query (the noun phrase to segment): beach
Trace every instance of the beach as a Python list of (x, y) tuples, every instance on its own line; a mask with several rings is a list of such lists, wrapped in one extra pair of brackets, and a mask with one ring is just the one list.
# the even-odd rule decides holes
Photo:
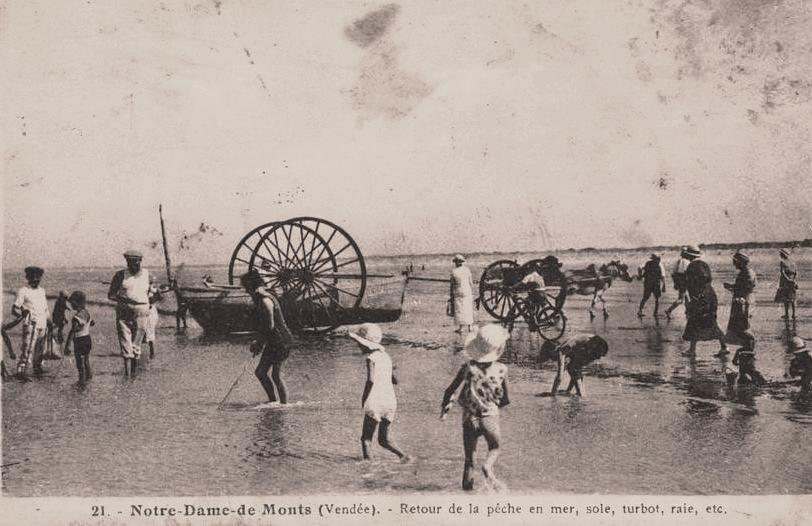
[[(45, 375), (25, 384), (9, 378), (2, 383), (2, 462), (2, 492), (10, 496), (128, 496), (454, 493), (459, 491), (463, 460), (459, 407), (444, 421), (438, 420), (442, 393), (464, 359), (452, 319), (445, 315), (447, 284), (410, 281), (400, 321), (383, 325), (385, 346), (398, 370), (398, 410), (392, 433), (401, 448), (416, 458), (412, 464), (399, 464), (394, 456), (374, 445), (372, 462), (360, 462), (361, 398), (365, 377), (364, 358), (342, 326), (327, 335), (298, 339), (283, 370), (293, 403), (284, 408), (261, 406), (264, 399), (245, 337), (207, 338), (191, 319), (188, 331), (177, 332), (173, 315), (161, 315), (155, 359), (143, 357), (136, 377), (125, 378), (115, 335), (113, 309), (105, 305), (106, 285), (115, 269), (46, 269), (43, 285), (51, 296), (62, 289), (87, 291), (95, 321), (91, 359), (94, 377), (86, 386), (78, 383), (73, 356), (45, 363)], [(509, 367), (511, 404), (502, 412), (503, 447), (496, 471), (512, 493), (739, 495), (812, 493), (810, 426), (812, 422), (812, 403), (798, 399), (798, 386), (784, 376), (791, 356), (786, 345), (792, 334), (812, 339), (812, 268), (809, 247), (795, 252), (801, 280), (796, 324), (780, 320), (783, 309), (772, 301), (777, 283), (778, 259), (775, 249), (750, 251), (759, 280), (752, 323), (757, 340), (756, 365), (770, 383), (765, 387), (728, 388), (716, 342), (701, 342), (692, 357), (682, 336), (686, 318), (680, 307), (671, 320), (652, 318), (653, 299), (648, 302), (644, 319), (636, 316), (643, 283), (616, 280), (606, 294), (610, 317), (589, 320), (587, 297), (569, 297), (564, 308), (568, 318), (566, 335), (592, 331), (609, 341), (609, 354), (584, 370), (588, 396), (539, 396), (551, 387), (556, 364), (537, 362), (540, 338), (518, 323), (502, 359)], [(414, 263), (416, 275), (447, 279), (451, 267), (450, 256), (367, 257), (368, 271), (393, 274)], [(731, 297), (721, 284), (735, 277), (728, 250), (707, 253), (719, 299), (719, 324), (725, 329)], [(646, 261), (648, 253), (586, 251), (560, 254), (566, 270), (620, 258), (633, 269)], [(479, 254), (467, 258), (475, 280), (489, 262), (506, 258), (521, 262), (547, 254)], [(9, 293), (23, 284), (22, 272), (5, 270), (3, 309), (7, 314), (13, 298)], [(189, 267), (188, 272), (225, 280), (225, 268)], [(669, 281), (660, 312), (677, 296)], [(153, 273), (165, 280), (159, 261), (144, 261)], [(477, 310), (477, 323), (493, 321), (484, 310)], [(239, 383), (224, 404), (218, 405), (239, 375)], [(677, 254), (662, 255), (669, 273)], [(20, 328), (10, 332), (19, 353)], [(171, 298), (161, 309), (172, 310)]]

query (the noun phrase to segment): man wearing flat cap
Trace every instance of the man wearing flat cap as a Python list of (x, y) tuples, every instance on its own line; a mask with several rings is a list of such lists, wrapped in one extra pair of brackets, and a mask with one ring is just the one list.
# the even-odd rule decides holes
[(124, 253), (127, 268), (119, 271), (113, 277), (108, 293), (108, 299), (116, 303), (116, 320), (117, 334), (124, 363), (126, 377), (135, 373), (136, 361), (140, 356), (141, 351), (140, 347), (145, 337), (147, 326), (149, 322), (149, 289), (150, 285), (149, 272), (141, 266), (143, 257), (140, 251), (134, 250), (129, 250)]

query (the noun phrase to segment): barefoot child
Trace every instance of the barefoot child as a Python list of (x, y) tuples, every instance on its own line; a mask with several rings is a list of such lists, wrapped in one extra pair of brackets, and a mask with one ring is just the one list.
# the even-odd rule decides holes
[(92, 347), (92, 343), (90, 333), (90, 327), (96, 324), (86, 307), (86, 297), (84, 293), (80, 291), (75, 291), (68, 297), (68, 302), (75, 313), (71, 322), (71, 328), (65, 342), (66, 355), (69, 343), (73, 340), (74, 353), (79, 376), (79, 381), (84, 382), (91, 379), (92, 375), (89, 359), (89, 355)]
[(741, 334), (742, 346), (735, 353), (731, 364), (739, 366), (739, 383), (752, 383), (756, 385), (764, 385), (766, 381), (762, 374), (755, 369), (755, 338), (751, 331), (747, 330)]
[(394, 367), (390, 358), (380, 343), (382, 339), (382, 332), (378, 324), (366, 323), (361, 325), (355, 333), (348, 333), (357, 343), (361, 352), (366, 355), (367, 378), (362, 396), (362, 406), (364, 410), (364, 416), (361, 441), (364, 460), (369, 460), (372, 439), (378, 425), (378, 443), (384, 448), (395, 454), (404, 462), (410, 458), (396, 446), (389, 436), (389, 431), (396, 412), (397, 404), (394, 388), (397, 381), (393, 371)]
[(488, 446), (488, 453), (482, 469), (486, 482), (497, 489), (504, 487), (495, 476), (493, 467), (498, 457), (501, 436), (499, 422), (499, 409), (509, 404), (507, 385), (507, 366), (496, 361), (504, 351), (505, 343), (509, 336), (506, 330), (497, 324), (490, 324), (482, 327), (475, 336), (469, 337), (465, 345), (465, 352), (471, 359), (460, 368), (455, 378), (446, 390), (441, 404), (442, 410), (441, 417), (445, 416), (453, 404), (455, 391), (462, 385), (459, 402), (463, 409), (462, 420), (464, 453), (465, 457), (462, 484), (463, 490), (469, 491), (473, 489), (474, 455), (479, 436), (484, 436)]
[(577, 334), (561, 344), (551, 341), (545, 341), (541, 348), (540, 358), (542, 362), (546, 360), (556, 360), (558, 364), (558, 370), (550, 392), (553, 396), (557, 394), (564, 370), (568, 371), (571, 381), (565, 391), (569, 394), (574, 387), (577, 394), (585, 397), (585, 387), (583, 382), (582, 367), (606, 355), (608, 351), (608, 344), (602, 337), (588, 334)]
[(800, 377), (800, 381), (801, 393), (807, 394), (812, 392), (812, 356), (810, 356), (809, 350), (805, 342), (801, 337), (795, 336), (790, 343), (790, 348), (794, 354), (789, 367), (789, 374), (793, 377)]

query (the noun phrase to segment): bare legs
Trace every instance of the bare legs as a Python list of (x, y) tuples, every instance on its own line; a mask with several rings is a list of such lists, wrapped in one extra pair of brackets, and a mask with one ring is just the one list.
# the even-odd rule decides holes
[[(361, 439), (363, 459), (367, 460), (371, 459), (371, 449), (372, 441), (376, 428), (378, 428), (379, 422), (367, 415), (365, 415), (362, 428), (362, 435)], [(393, 453), (403, 460), (408, 459), (408, 456), (402, 451), (398, 447), (389, 437), (389, 429), (392, 423), (383, 417), (380, 422), (380, 428), (378, 430), (378, 441), (379, 445)]]
[(501, 489), (505, 486), (496, 478), (494, 471), (494, 465), (499, 455), (500, 432), (498, 415), (480, 417), (468, 416), (463, 421), (463, 441), (465, 458), (462, 485), (463, 490), (468, 491), (472, 490), (474, 485), (473, 477), (474, 465), (474, 456), (478, 439), (480, 435), (485, 437), (488, 447), (488, 453), (482, 467), (486, 482), (496, 489)]
[[(270, 402), (278, 401), (276, 395), (277, 391), (279, 403), (286, 404), (288, 400), (288, 394), (286, 385), (281, 376), (281, 362), (275, 362), (273, 352), (267, 345), (255, 370), (255, 374), (266, 393)], [(267, 375), (271, 370), (271, 376)]]

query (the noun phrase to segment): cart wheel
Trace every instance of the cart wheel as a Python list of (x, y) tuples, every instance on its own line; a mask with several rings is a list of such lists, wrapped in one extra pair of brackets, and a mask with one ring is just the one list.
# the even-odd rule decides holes
[(343, 229), (328, 221), (310, 217), (299, 217), (282, 222), (270, 223), (254, 230), (245, 237), (235, 251), (229, 270), (230, 281), (234, 283), (242, 272), (255, 269), (260, 273), (266, 285), (279, 293), (284, 313), (291, 328), (300, 333), (320, 333), (330, 331), (339, 325), (345, 313), (360, 306), (366, 285), (366, 271), (364, 259), (356, 243)]
[(519, 315), (518, 310), (514, 308), (514, 299), (509, 290), (509, 286), (513, 284), (519, 264), (512, 260), (499, 260), (486, 267), (481, 276), (479, 286), (480, 303), (490, 315), (503, 322), (515, 320)]
[(566, 290), (564, 273), (557, 268), (550, 268), (543, 259), (534, 259), (528, 261), (522, 265), (522, 271), (527, 274), (535, 270), (541, 274), (545, 282), (546, 287), (545, 291), (548, 297), (552, 299), (554, 304), (558, 305), (559, 297), (563, 301), (566, 297), (567, 292)]
[(550, 305), (547, 305), (534, 311), (535, 322), (537, 331), (542, 338), (548, 341), (555, 341), (561, 338), (564, 333), (566, 326), (566, 318), (561, 310)]

